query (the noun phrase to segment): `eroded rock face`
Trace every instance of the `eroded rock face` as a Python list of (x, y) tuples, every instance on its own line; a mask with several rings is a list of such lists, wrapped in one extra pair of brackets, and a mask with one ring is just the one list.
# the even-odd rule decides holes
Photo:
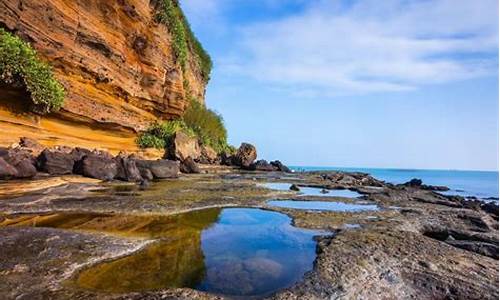
[(170, 146), (169, 147), (168, 155), (170, 159), (176, 160), (183, 161), (190, 157), (195, 160), (199, 158), (201, 154), (201, 150), (199, 146), (198, 141), (196, 138), (188, 136), (188, 135), (181, 131), (178, 131), (173, 138)]
[(236, 154), (235, 154), (233, 158), (233, 162), (234, 164), (243, 168), (249, 168), (252, 163), (254, 162), (257, 157), (257, 152), (256, 148), (252, 145), (247, 143), (242, 143)]
[[(0, 144), (8, 145), (23, 135), (38, 139), (48, 146), (54, 143), (91, 148), (100, 147), (114, 147), (134, 151), (134, 131), (143, 129), (156, 118), (167, 119), (180, 116), (186, 108), (188, 102), (183, 82), (188, 82), (191, 94), (202, 101), (204, 97), (206, 84), (192, 53), (188, 53), (188, 64), (184, 73), (176, 62), (171, 45), (172, 38), (166, 26), (155, 22), (154, 18), (158, 1), (129, 0), (115, 1), (98, 0), (80, 1), (50, 0), (45, 1), (37, 0), (28, 1), (6, 0), (0, 2), (0, 24), (31, 44), (41, 58), (51, 65), (57, 78), (64, 86), (67, 94), (63, 109), (55, 115), (43, 117), (31, 116), (17, 117), (6, 105), (20, 99), (16, 95), (0, 93), (0, 113), (0, 128), (17, 136), (0, 136)], [(72, 130), (71, 140), (67, 135), (68, 130)], [(26, 130), (26, 125), (38, 130)]]

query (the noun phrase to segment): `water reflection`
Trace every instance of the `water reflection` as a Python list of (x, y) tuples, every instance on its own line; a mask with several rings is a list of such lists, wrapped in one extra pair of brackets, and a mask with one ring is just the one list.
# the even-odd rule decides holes
[(356, 204), (339, 202), (321, 201), (309, 201), (287, 200), (273, 200), (267, 202), (268, 205), (276, 207), (306, 210), (320, 210), (324, 211), (347, 212), (374, 211), (381, 209), (377, 205), (371, 204)]
[(116, 293), (153, 290), (172, 287), (187, 287), (218, 294), (238, 296), (264, 296), (295, 283), (308, 271), (312, 269), (316, 244), (312, 237), (323, 232), (296, 228), (292, 226), (290, 218), (283, 214), (258, 209), (242, 208), (200, 210), (174, 216), (134, 216), (91, 214), (61, 214), (20, 216), (4, 220), (0, 225), (51, 227), (79, 230), (105, 232), (117, 235), (156, 239), (155, 243), (132, 255), (101, 263), (80, 272), (75, 279), (77, 285), (87, 289)]
[[(304, 187), (300, 186), (299, 194), (303, 196), (310, 196), (333, 197), (337, 197), (356, 198), (362, 196), (360, 193), (346, 189), (327, 189), (312, 187)], [(284, 191), (290, 191), (291, 184), (287, 183), (265, 183), (261, 185), (270, 189)]]

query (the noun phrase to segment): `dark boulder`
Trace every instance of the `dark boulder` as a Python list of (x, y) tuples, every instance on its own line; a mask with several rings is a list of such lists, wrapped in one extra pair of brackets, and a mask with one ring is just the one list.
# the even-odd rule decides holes
[(1, 151), (0, 155), (5, 161), (16, 169), (17, 173), (16, 178), (31, 178), (37, 175), (37, 171), (35, 165), (36, 161), (29, 151), (24, 149), (18, 148), (13, 148), (6, 151)]
[(248, 168), (249, 170), (260, 171), (276, 171), (279, 169), (273, 165), (269, 163), (265, 160), (258, 160), (258, 161), (251, 164)]
[(289, 189), (293, 191), (300, 191), (300, 189), (296, 184), (292, 184)]
[(274, 166), (278, 169), (278, 171), (289, 173), (292, 171), (286, 166), (282, 164), (279, 160), (274, 160), (276, 161), (271, 161), (270, 164)]
[(155, 179), (161, 179), (174, 178), (178, 177), (180, 166), (178, 161), (164, 160), (136, 160), (136, 164), (142, 174), (145, 173), (144, 169), (149, 170)]
[(221, 152), (218, 159), (219, 160), (221, 165), (224, 165), (229, 166), (233, 165), (233, 163), (234, 159), (232, 154), (228, 152)]
[(189, 157), (180, 163), (180, 171), (183, 173), (190, 174), (194, 174), (201, 173), (201, 171), (199, 167), (194, 160), (190, 157)]
[(61, 175), (70, 174), (73, 172), (74, 162), (73, 156), (69, 153), (63, 151), (51, 149), (46, 149), (37, 157), (37, 167), (39, 171), (51, 174), (52, 175)]
[(499, 207), (498, 203), (492, 202), (487, 202), (489, 203), (484, 203), (481, 205), (481, 209), (486, 212), (493, 215), (497, 216), (498, 219), (499, 213)]
[(117, 174), (118, 168), (116, 161), (112, 158), (107, 157), (93, 154), (89, 154), (91, 155), (84, 156), (81, 162), (81, 166), (82, 174), (86, 177), (94, 178), (108, 181), (113, 180)]
[(403, 184), (404, 186), (411, 187), (421, 187), (423, 182), (422, 181), (421, 179), (414, 178), (409, 181)]
[(0, 179), (4, 179), (13, 178), (17, 176), (17, 171), (13, 166), (8, 163), (1, 157), (0, 158)]
[(245, 168), (249, 168), (252, 163), (254, 162), (257, 157), (257, 153), (256, 149), (253, 145), (246, 143), (242, 143), (236, 154), (233, 157), (233, 164), (240, 167)]
[(134, 159), (124, 156), (118, 156), (115, 158), (117, 166), (117, 173), (115, 178), (119, 180), (133, 182), (137, 182), (143, 179)]
[(77, 161), (81, 160), (85, 156), (92, 154), (92, 151), (89, 150), (84, 148), (77, 147), (73, 149), (72, 150), (70, 153), (75, 161)]
[(17, 171), (17, 175), (16, 178), (32, 178), (36, 176), (37, 172), (36, 168), (32, 162), (28, 159), (24, 159), (15, 164), (14, 166)]

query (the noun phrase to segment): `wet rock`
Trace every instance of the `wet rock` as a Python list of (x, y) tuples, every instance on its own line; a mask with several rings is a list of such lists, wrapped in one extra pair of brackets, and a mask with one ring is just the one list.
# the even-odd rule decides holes
[(279, 172), (280, 171), (283, 172), (290, 173), (291, 171), (288, 167), (282, 164), (281, 161), (277, 160), (273, 161), (271, 161), (270, 164), (277, 168)]
[(14, 167), (9, 164), (1, 157), (0, 158), (0, 179), (4, 179), (13, 178), (17, 176), (17, 171)]
[(161, 179), (174, 178), (178, 177), (180, 169), (180, 165), (178, 161), (166, 160), (154, 160), (156, 161), (148, 160), (136, 160), (136, 164), (142, 174), (146, 172), (142, 170), (146, 169), (149, 170), (155, 179)]
[(249, 170), (260, 171), (278, 171), (278, 168), (273, 165), (269, 163), (265, 160), (259, 160), (259, 161), (252, 163), (248, 168)]
[(174, 136), (168, 148), (168, 158), (175, 160), (183, 161), (189, 157), (196, 160), (200, 157), (201, 153), (200, 147), (199, 147), (197, 139), (189, 136), (182, 131), (178, 131)]
[(296, 184), (292, 184), (289, 189), (293, 191), (300, 191), (300, 189)]
[(139, 184), (139, 189), (141, 190), (145, 190), (149, 188), (150, 187), (150, 183), (149, 180), (145, 179), (143, 179)]
[(115, 177), (116, 179), (125, 181), (134, 182), (140, 181), (143, 179), (134, 159), (124, 156), (118, 156), (115, 158), (117, 166), (117, 173)]
[(82, 160), (82, 171), (84, 176), (97, 179), (109, 181), (114, 179), (118, 171), (118, 167), (116, 162), (113, 158), (92, 154), (85, 156)]
[(73, 156), (69, 153), (60, 150), (54, 149), (46, 149), (37, 157), (37, 168), (42, 172), (48, 173), (51, 175), (64, 175), (73, 173), (74, 161)]
[(189, 174), (197, 174), (202, 172), (194, 160), (190, 157), (189, 157), (180, 163), (180, 170), (182, 173)]
[(233, 164), (240, 167), (245, 168), (249, 168), (252, 163), (254, 162), (257, 157), (257, 153), (256, 149), (253, 145), (246, 143), (242, 143), (237, 152), (234, 156), (233, 159)]

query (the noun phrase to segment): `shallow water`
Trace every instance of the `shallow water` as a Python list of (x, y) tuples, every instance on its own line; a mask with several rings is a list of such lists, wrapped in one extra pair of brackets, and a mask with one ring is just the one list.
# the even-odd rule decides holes
[(173, 216), (139, 216), (88, 214), (63, 214), (27, 215), (7, 218), (0, 225), (50, 227), (78, 230), (103, 232), (123, 236), (155, 239), (157, 242), (134, 254), (98, 264), (80, 272), (73, 281), (80, 287), (93, 290), (117, 293), (153, 290), (172, 287), (188, 287), (217, 294), (237, 296), (264, 296), (291, 285), (301, 279), (303, 275), (313, 267), (316, 244), (312, 237), (326, 232), (308, 230), (292, 227), (290, 218), (283, 214), (259, 209), (243, 208), (218, 209), (214, 208), (190, 212)]
[[(299, 186), (300, 190), (299, 194), (305, 196), (312, 196), (335, 197), (339, 197), (356, 198), (362, 196), (362, 195), (356, 192), (345, 189), (343, 190), (339, 189), (333, 190), (324, 190), (329, 192), (328, 193), (324, 193), (322, 188), (306, 187), (300, 187)], [(290, 188), (291, 184), (287, 183), (266, 183), (261, 185), (270, 189), (285, 191), (291, 191)]]
[(346, 212), (376, 211), (381, 209), (377, 205), (369, 204), (356, 204), (339, 202), (321, 201), (307, 201), (285, 200), (272, 200), (267, 202), (268, 205), (276, 207), (296, 209), (307, 210), (321, 210), (325, 211)]

